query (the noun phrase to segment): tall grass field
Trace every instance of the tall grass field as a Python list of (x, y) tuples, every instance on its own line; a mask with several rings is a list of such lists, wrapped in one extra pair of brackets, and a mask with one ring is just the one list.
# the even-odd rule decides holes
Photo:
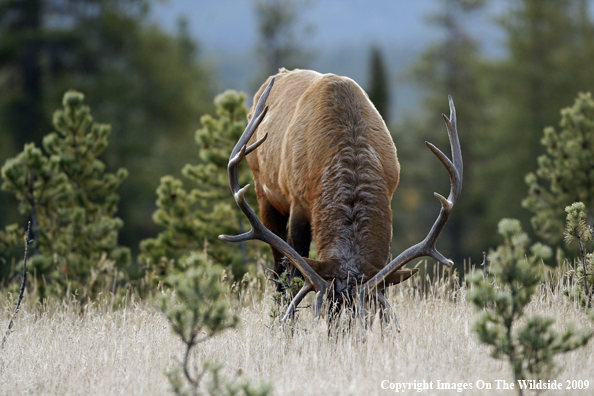
[[(208, 361), (221, 363), (223, 376), (273, 384), (273, 395), (377, 395), (400, 394), (451, 395), (516, 395), (516, 390), (496, 389), (513, 382), (508, 362), (491, 358), (488, 349), (480, 344), (472, 329), (478, 313), (465, 298), (467, 287), (454, 276), (438, 277), (434, 282), (422, 277), (391, 289), (387, 295), (398, 316), (401, 328), (399, 333), (393, 325), (381, 327), (379, 319), (364, 331), (341, 317), (329, 325), (327, 320), (313, 321), (311, 309), (301, 309), (294, 324), (283, 325), (269, 315), (274, 304), (271, 290), (262, 291), (263, 283), (254, 282), (238, 290), (231, 299), (242, 322), (237, 329), (229, 330), (199, 345), (192, 356), (193, 365)], [(171, 331), (167, 319), (149, 302), (130, 296), (115, 307), (108, 297), (103, 296), (84, 307), (72, 301), (25, 302), (0, 354), (0, 395), (163, 395), (171, 393), (164, 372), (183, 356), (184, 347)], [(562, 386), (561, 390), (546, 390), (545, 395), (594, 395), (594, 342), (586, 347), (561, 356), (550, 378)], [(555, 317), (559, 332), (572, 324), (581, 327), (594, 328), (586, 314), (563, 295), (564, 279), (542, 284), (526, 315), (539, 314)], [(5, 330), (14, 309), (14, 297), (4, 296), (2, 325)], [(587, 389), (566, 389), (585, 387), (585, 381), (590, 382)]]

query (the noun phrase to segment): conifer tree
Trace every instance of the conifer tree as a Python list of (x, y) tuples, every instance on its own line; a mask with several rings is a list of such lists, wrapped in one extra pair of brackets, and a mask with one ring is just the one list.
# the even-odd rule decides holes
[[(222, 282), (223, 267), (211, 263), (204, 253), (193, 253), (184, 259), (183, 266), (187, 268), (184, 272), (174, 272), (168, 276), (166, 282), (173, 289), (159, 297), (157, 304), (170, 321), (172, 330), (181, 340), (185, 346), (183, 358), (166, 373), (173, 392), (177, 395), (258, 396), (266, 396), (272, 388), (267, 384), (253, 385), (247, 380), (231, 382), (220, 376), (221, 365), (205, 362), (199, 365), (191, 361), (192, 351), (199, 344), (227, 330), (238, 326), (239, 320), (229, 303), (228, 289)], [(201, 379), (210, 374), (210, 381), (204, 385)], [(200, 392), (205, 387), (207, 392)]]
[[(56, 131), (43, 138), (44, 150), (37, 148), (34, 143), (26, 144), (23, 152), (14, 158), (7, 160), (2, 168), (3, 190), (15, 195), (19, 204), (19, 212), (31, 220), (33, 226), (34, 254), (31, 259), (30, 272), (37, 277), (41, 296), (47, 295), (44, 288), (46, 284), (54, 291), (60, 294), (69, 286), (72, 291), (78, 291), (80, 297), (92, 295), (101, 275), (110, 276), (118, 271), (113, 266), (120, 267), (128, 264), (130, 260), (129, 249), (118, 246), (118, 230), (124, 225), (116, 215), (119, 198), (116, 189), (128, 175), (126, 169), (120, 169), (114, 174), (106, 172), (104, 163), (98, 158), (108, 146), (109, 125), (95, 123), (90, 113), (90, 108), (83, 104), (84, 95), (75, 91), (69, 91), (63, 97), (63, 108), (54, 113), (53, 124)], [(0, 245), (8, 249), (24, 234), (24, 230), (14, 223), (0, 234)]]
[[(570, 328), (561, 334), (553, 330), (554, 319), (537, 315), (525, 318), (525, 324), (518, 323), (524, 316), (525, 310), (542, 279), (542, 266), (538, 264), (552, 254), (550, 248), (539, 243), (533, 244), (528, 251), (529, 237), (522, 231), (519, 220), (514, 219), (502, 219), (499, 223), (499, 233), (504, 239), (504, 243), (489, 253), (490, 268), (485, 278), (482, 271), (476, 271), (467, 278), (473, 286), (467, 298), (478, 308), (484, 311), (475, 324), (474, 329), (481, 342), (492, 347), (491, 356), (498, 359), (507, 359), (511, 367), (515, 381), (530, 379), (542, 379), (549, 374), (554, 366), (554, 356), (561, 353), (568, 352), (586, 344), (594, 333), (585, 330), (576, 332)], [(522, 395), (522, 389), (517, 383), (518, 394)]]
[(581, 202), (577, 202), (565, 208), (567, 215), (565, 230), (565, 241), (569, 244), (573, 242), (578, 242), (580, 254), (575, 269), (570, 270), (570, 275), (575, 276), (575, 280), (574, 287), (565, 289), (564, 293), (572, 299), (577, 301), (583, 306), (588, 307), (592, 307), (592, 298), (594, 291), (594, 253), (588, 253), (586, 244), (594, 238), (594, 230), (587, 224), (586, 220), (585, 205)]
[[(131, 175), (118, 191), (122, 197), (131, 197), (120, 202), (118, 213), (125, 223), (119, 239), (128, 246), (137, 246), (140, 240), (157, 232), (148, 226), (146, 220), (154, 210), (154, 192), (161, 176), (179, 170), (194, 154), (187, 142), (187, 134), (198, 128), (200, 115), (211, 110), (213, 75), (201, 58), (200, 48), (190, 37), (187, 27), (181, 22), (177, 31), (167, 32), (157, 26), (150, 17), (153, 5), (158, 5), (160, 0), (0, 0), (0, 125), (1, 137), (0, 152), (1, 165), (6, 159), (16, 156), (27, 142), (34, 142), (39, 148), (52, 120), (52, 112), (66, 90), (73, 88), (86, 93), (86, 103), (90, 105), (96, 118), (109, 121), (115, 133), (110, 137), (110, 148), (101, 158), (111, 169), (126, 168)], [(0, 194), (0, 228), (17, 221), (16, 206), (7, 194)]]
[(257, 46), (257, 53), (261, 61), (263, 72), (255, 78), (259, 83), (269, 76), (278, 73), (279, 68), (295, 69), (305, 67), (311, 57), (311, 53), (301, 45), (305, 41), (297, 39), (296, 35), (302, 35), (311, 29), (307, 26), (302, 30), (299, 21), (299, 13), (307, 4), (307, 0), (254, 0), (254, 7), (258, 24), (259, 40)]
[[(534, 162), (541, 153), (540, 139), (544, 128), (557, 122), (560, 109), (572, 103), (577, 92), (594, 90), (594, 74), (589, 71), (594, 58), (594, 39), (591, 13), (584, 12), (584, 0), (517, 0), (498, 21), (505, 30), (508, 53), (506, 58), (489, 66), (486, 75), (494, 78), (489, 82), (489, 102), (494, 115), (490, 132), (484, 136), (484, 146), (489, 149), (484, 158), (485, 167), (481, 179), (490, 193), (489, 199), (485, 201), (486, 210), (494, 220), (508, 215), (528, 222), (530, 214), (517, 205), (524, 199), (525, 175), (534, 169)], [(569, 200), (559, 206), (556, 212), (555, 236), (546, 240), (552, 243), (561, 241), (563, 225), (563, 208), (575, 201)], [(550, 233), (540, 226), (539, 234)]]
[[(238, 209), (229, 188), (227, 169), (230, 153), (246, 126), (247, 109), (245, 105), (245, 94), (229, 90), (215, 97), (216, 117), (205, 115), (201, 118), (202, 127), (196, 133), (200, 163), (196, 165), (186, 165), (182, 171), (183, 176), (196, 187), (188, 191), (181, 180), (171, 176), (163, 177), (157, 191), (157, 210), (153, 215), (154, 222), (165, 228), (156, 238), (150, 238), (141, 242), (141, 261), (157, 267), (160, 273), (164, 273), (168, 268), (183, 269), (183, 258), (188, 256), (191, 252), (205, 250), (214, 261), (220, 264), (231, 264), (234, 275), (239, 276), (246, 272), (247, 255), (246, 248), (249, 244), (241, 244), (238, 248), (218, 239), (219, 234), (234, 234), (243, 229), (243, 215)], [(253, 179), (252, 174), (247, 165), (243, 165), (240, 183), (249, 184)], [(255, 204), (255, 194), (253, 190), (247, 194), (250, 201)], [(260, 248), (255, 245), (251, 253)]]
[[(434, 220), (434, 215), (425, 209), (432, 206), (432, 191), (447, 190), (449, 181), (443, 175), (439, 162), (434, 160), (432, 153), (424, 147), (426, 139), (444, 148), (449, 144), (444, 130), (443, 121), (439, 115), (447, 110), (447, 96), (452, 95), (459, 117), (460, 138), (465, 165), (471, 171), (464, 174), (464, 193), (456, 209), (464, 213), (484, 213), (485, 203), (493, 193), (481, 175), (485, 155), (483, 142), (485, 130), (489, 117), (484, 94), (481, 90), (481, 62), (479, 45), (466, 28), (468, 21), (481, 10), (485, 2), (480, 0), (436, 0), (438, 11), (427, 16), (433, 28), (439, 29), (441, 39), (426, 49), (412, 68), (412, 76), (423, 92), (423, 118), (400, 128), (403, 132), (396, 131), (395, 138), (402, 167), (401, 178), (394, 202), (402, 202), (405, 210), (394, 210), (395, 231), (407, 230), (394, 238), (395, 242), (401, 244), (397, 250), (402, 250), (424, 237)], [(454, 261), (466, 259), (470, 255), (480, 255), (491, 233), (485, 232), (484, 216), (454, 216), (448, 225), (449, 232), (444, 234), (442, 243), (447, 246)]]
[(389, 122), (389, 118), (388, 118), (390, 105), (389, 86), (389, 81), (383, 57), (380, 49), (374, 46), (371, 51), (370, 64), (370, 79), (368, 92), (369, 98), (387, 124)]
[[(544, 238), (553, 243), (559, 242), (562, 238), (565, 225), (565, 216), (564, 209), (574, 202), (582, 202), (590, 208), (594, 208), (594, 101), (590, 93), (581, 93), (575, 101), (573, 106), (561, 110), (560, 128), (549, 127), (545, 128), (541, 143), (546, 149), (546, 153), (538, 158), (538, 168), (535, 173), (531, 172), (526, 175), (526, 182), (529, 186), (528, 195), (523, 202), (523, 206), (533, 212), (532, 224), (536, 232)], [(589, 210), (586, 222), (591, 226), (593, 224), (592, 209)]]

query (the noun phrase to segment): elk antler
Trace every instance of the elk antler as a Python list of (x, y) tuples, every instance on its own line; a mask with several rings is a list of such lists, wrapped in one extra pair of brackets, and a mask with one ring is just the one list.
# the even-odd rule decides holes
[(256, 239), (265, 242), (284, 254), (305, 277), (305, 282), (302, 288), (290, 304), (287, 312), (283, 319), (285, 321), (292, 316), (298, 304), (309, 291), (315, 290), (317, 294), (316, 302), (314, 306), (314, 316), (319, 316), (323, 298), (329, 288), (330, 284), (319, 276), (301, 256), (283, 240), (269, 230), (262, 224), (253, 210), (246, 201), (245, 196), (249, 184), (240, 189), (239, 184), (238, 165), (245, 156), (255, 150), (267, 138), (267, 134), (249, 147), (247, 145), (249, 141), (269, 109), (265, 104), (274, 82), (273, 78), (259, 99), (253, 116), (231, 153), (228, 168), (229, 181), (234, 198), (241, 211), (245, 214), (252, 228), (250, 231), (236, 236), (219, 235), (220, 239), (232, 242), (237, 242)]
[(438, 217), (427, 236), (423, 241), (405, 250), (368, 281), (358, 286), (356, 293), (359, 297), (360, 303), (378, 287), (382, 289), (390, 276), (407, 263), (416, 258), (423, 256), (430, 256), (444, 264), (450, 266), (454, 263), (437, 251), (435, 244), (450, 215), (452, 210), (460, 195), (462, 186), (463, 164), (460, 143), (458, 137), (456, 121), (456, 113), (452, 97), (448, 95), (450, 111), (449, 118), (442, 113), (450, 140), (452, 155), (452, 161), (436, 147), (429, 142), (425, 143), (444, 165), (450, 176), (451, 186), (450, 193), (447, 199), (438, 193), (434, 193), (441, 203), (442, 207)]

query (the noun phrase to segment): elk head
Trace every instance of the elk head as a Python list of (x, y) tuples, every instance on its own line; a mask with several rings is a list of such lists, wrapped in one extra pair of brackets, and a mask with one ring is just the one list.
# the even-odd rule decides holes
[[(409, 279), (418, 269), (401, 269), (409, 262), (418, 257), (429, 256), (446, 265), (454, 264), (437, 251), (435, 244), (461, 192), (463, 167), (456, 125), (456, 116), (453, 100), (449, 97), (450, 117), (443, 116), (451, 143), (452, 161), (430, 142), (425, 143), (442, 163), (450, 175), (451, 187), (448, 199), (435, 192), (441, 204), (441, 211), (426, 238), (403, 252), (387, 264), (392, 230), (390, 202), (399, 177), (399, 166), (394, 145), (383, 121), (362, 89), (350, 79), (301, 70), (289, 72), (281, 69), (279, 87), (272, 98), (274, 113), (264, 121), (269, 109), (266, 105), (276, 77), (260, 89), (259, 98), (250, 113), (251, 118), (244, 132), (231, 153), (228, 168), (231, 189), (237, 204), (252, 226), (250, 231), (237, 236), (219, 236), (224, 240), (235, 242), (257, 239), (269, 243), (277, 261), (284, 256), (304, 277), (304, 285), (291, 302), (283, 320), (291, 318), (302, 299), (311, 291), (315, 291), (314, 316), (319, 317), (324, 296), (328, 295), (333, 301), (355, 303), (363, 316), (365, 300), (375, 298), (397, 323), (397, 318), (383, 294), (385, 288)], [(240, 188), (238, 178), (238, 164), (268, 139), (267, 143), (248, 159), (254, 178), (260, 211), (265, 225), (260, 221), (243, 196), (250, 185)], [(312, 232), (320, 260), (307, 259)], [(252, 138), (259, 125), (263, 125), (258, 140)], [(287, 218), (290, 223), (287, 237)]]

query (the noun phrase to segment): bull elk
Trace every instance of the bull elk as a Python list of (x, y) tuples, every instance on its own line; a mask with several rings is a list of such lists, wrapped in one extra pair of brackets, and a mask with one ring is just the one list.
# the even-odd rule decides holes
[[(236, 202), (253, 227), (249, 232), (236, 236), (220, 235), (221, 239), (234, 242), (256, 239), (268, 243), (272, 249), (277, 275), (283, 270), (284, 256), (304, 276), (304, 285), (291, 302), (283, 320), (291, 318), (304, 296), (311, 291), (318, 292), (313, 306), (315, 317), (319, 316), (324, 295), (328, 295), (339, 303), (354, 302), (363, 313), (365, 300), (373, 298), (397, 321), (396, 315), (383, 294), (385, 288), (411, 278), (419, 269), (401, 269), (405, 264), (418, 257), (429, 256), (446, 265), (454, 264), (437, 251), (435, 244), (461, 192), (463, 166), (453, 101), (449, 96), (450, 117), (443, 115), (450, 139), (452, 161), (430, 142), (425, 143), (449, 171), (451, 186), (449, 197), (434, 193), (443, 206), (436, 221), (423, 241), (407, 249), (387, 264), (392, 235), (392, 215), (390, 203), (399, 179), (400, 168), (395, 147), (385, 123), (361, 87), (349, 78), (303, 70), (287, 71), (283, 69), (276, 76), (270, 77), (255, 95), (247, 127), (231, 153), (228, 168), (230, 184)], [(262, 223), (243, 197), (249, 185), (240, 188), (238, 180), (238, 165), (249, 153), (247, 160), (252, 172)], [(311, 236), (315, 241), (318, 260), (308, 259)]]

